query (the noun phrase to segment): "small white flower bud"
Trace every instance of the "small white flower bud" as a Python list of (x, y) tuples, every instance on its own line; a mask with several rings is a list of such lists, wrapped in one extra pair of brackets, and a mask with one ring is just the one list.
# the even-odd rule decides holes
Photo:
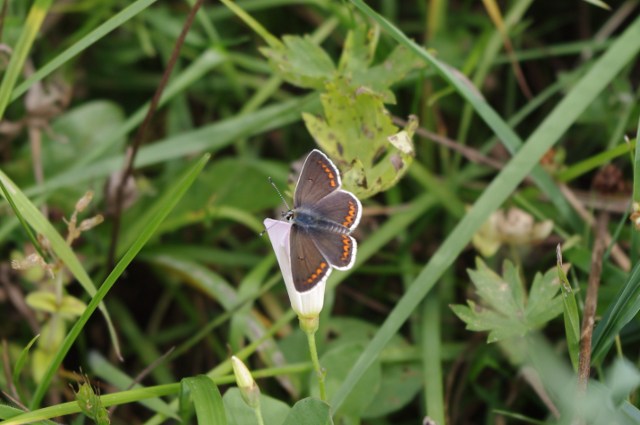
[(260, 401), (260, 390), (247, 367), (240, 359), (235, 356), (232, 356), (231, 360), (234, 373), (238, 387), (240, 390), (243, 400), (251, 407), (255, 409), (259, 407)]

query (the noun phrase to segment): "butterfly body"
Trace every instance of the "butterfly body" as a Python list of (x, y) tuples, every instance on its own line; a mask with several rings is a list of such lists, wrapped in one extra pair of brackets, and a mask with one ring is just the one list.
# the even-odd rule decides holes
[(338, 169), (328, 157), (318, 150), (313, 150), (308, 156), (302, 168), (294, 194), (294, 208), (283, 215), (291, 225), (288, 247), (290, 254), (292, 280), (297, 291), (306, 292), (327, 279), (333, 268), (344, 270), (351, 268), (354, 262), (357, 249), (357, 242), (350, 234), (358, 225), (361, 215), (362, 208), (359, 200), (351, 193), (342, 189)]
[(294, 209), (285, 214), (285, 218), (301, 229), (308, 232), (321, 231), (319, 232), (326, 231), (339, 234), (350, 234), (352, 230), (343, 225), (325, 217), (317, 213), (311, 208), (306, 208), (303, 206)]

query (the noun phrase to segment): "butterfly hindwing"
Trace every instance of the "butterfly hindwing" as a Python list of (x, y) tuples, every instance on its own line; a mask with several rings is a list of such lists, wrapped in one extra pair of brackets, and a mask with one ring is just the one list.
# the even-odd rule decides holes
[(305, 230), (294, 225), (291, 229), (290, 237), (291, 268), (294, 285), (297, 291), (302, 292), (308, 291), (318, 284), (322, 280), (327, 278), (331, 271), (331, 266), (320, 251), (318, 247), (313, 241), (311, 235)]
[(351, 268), (355, 259), (357, 248), (357, 243), (355, 239), (349, 235), (315, 230), (311, 230), (310, 234), (313, 241), (319, 250), (321, 254), (328, 262), (331, 266), (337, 269), (344, 270)]
[(319, 215), (343, 226), (349, 229), (354, 229), (358, 224), (360, 220), (362, 209), (360, 201), (351, 193), (343, 190), (338, 190), (328, 195), (317, 202), (312, 207)]
[(328, 157), (318, 150), (313, 150), (308, 156), (302, 168), (301, 173), (296, 186), (294, 197), (294, 208), (303, 205), (313, 204), (331, 193), (339, 189), (341, 184), (340, 179), (339, 172), (333, 163)]

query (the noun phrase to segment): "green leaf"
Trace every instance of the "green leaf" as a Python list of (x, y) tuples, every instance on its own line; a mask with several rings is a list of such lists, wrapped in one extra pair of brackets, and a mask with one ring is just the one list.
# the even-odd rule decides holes
[(321, 97), (325, 119), (306, 113), (302, 115), (308, 130), (322, 150), (336, 161), (342, 172), (342, 181), (346, 189), (351, 191), (361, 199), (370, 197), (393, 186), (405, 174), (413, 160), (414, 152), (411, 138), (418, 123), (412, 119), (403, 134), (394, 124), (385, 109), (382, 97), (369, 89), (355, 88), (344, 79), (338, 79), (326, 85), (326, 91)]
[(33, 43), (51, 4), (53, 0), (36, 0), (32, 5), (23, 27), (22, 31), (15, 47), (12, 52), (10, 60), (0, 85), (0, 119), (4, 118), (5, 110), (9, 103), (14, 86), (18, 79)]
[[(79, 158), (83, 158), (97, 148), (103, 148), (102, 155), (107, 156), (116, 154), (120, 151), (120, 147), (126, 138), (122, 135), (116, 139), (112, 137), (124, 125), (124, 113), (118, 105), (111, 102), (98, 100), (83, 104), (68, 111), (53, 123), (52, 127), (55, 140), (50, 140), (46, 137), (42, 147), (42, 156), (47, 160), (43, 162), (45, 175), (53, 175), (65, 170)], [(108, 146), (103, 145), (108, 141)]]
[(264, 47), (259, 50), (268, 60), (275, 72), (279, 74), (282, 79), (296, 86), (306, 88), (322, 89), (327, 81), (334, 77), (335, 66), (328, 54), (309, 37), (289, 36), (284, 36), (282, 40), (284, 44), (280, 44), (276, 47)]
[(455, 314), (467, 324), (467, 329), (477, 331), (489, 331), (488, 342), (494, 342), (516, 337), (523, 337), (529, 332), (540, 328), (562, 311), (562, 298), (557, 295), (560, 286), (556, 274), (556, 270), (552, 269), (543, 275), (537, 273), (530, 291), (528, 302), (525, 297), (519, 271), (509, 261), (505, 262), (503, 277), (490, 270), (478, 257), (476, 270), (469, 270), (469, 275), (484, 306), (478, 306), (472, 301), (468, 300), (469, 307), (460, 305), (451, 307)]
[(315, 398), (306, 398), (299, 401), (294, 405), (286, 419), (283, 425), (297, 425), (301, 424), (308, 425), (323, 425), (332, 424), (331, 414), (329, 405), (327, 403)]
[(607, 372), (607, 377), (606, 381), (611, 393), (614, 405), (618, 406), (624, 402), (629, 396), (630, 393), (640, 386), (640, 372), (633, 363), (624, 358), (617, 358), (614, 363)]
[[(234, 387), (226, 391), (223, 398), (228, 425), (259, 425), (254, 412), (243, 400), (239, 389)], [(261, 394), (260, 397), (260, 406), (265, 424), (281, 425), (284, 421), (291, 409), (286, 403), (271, 397)]]
[[(0, 178), (4, 187), (15, 205), (17, 215), (22, 216), (27, 223), (38, 233), (44, 236), (49, 242), (51, 249), (55, 254), (64, 264), (88, 294), (92, 296), (96, 295), (96, 287), (79, 260), (75, 253), (53, 226), (41, 212), (13, 182), (5, 173), (0, 170)], [(105, 318), (116, 353), (119, 355), (120, 351), (115, 331), (110, 317), (104, 305), (100, 304), (99, 308)]]
[(376, 49), (379, 33), (379, 26), (369, 28), (365, 23), (361, 23), (347, 34), (339, 66), (339, 74), (349, 79), (353, 87), (364, 86), (381, 95), (385, 103), (396, 103), (395, 94), (388, 88), (395, 83), (403, 80), (410, 71), (426, 66), (416, 55), (404, 46), (398, 45), (393, 50), (382, 62), (370, 67)]
[(421, 365), (417, 362), (405, 363), (407, 362), (383, 362), (381, 372), (381, 384), (373, 399), (362, 414), (362, 418), (374, 418), (386, 416), (401, 409), (409, 404), (424, 386), (421, 370)]
[(532, 286), (529, 292), (529, 296), (525, 312), (527, 320), (533, 329), (541, 328), (548, 322), (559, 315), (562, 311), (563, 307), (563, 296), (557, 296), (561, 286), (558, 278), (556, 269), (552, 268), (544, 274), (536, 273)]
[(68, 295), (62, 297), (62, 301), (59, 307), (58, 311), (61, 316), (66, 319), (73, 319), (79, 316), (85, 311), (86, 305), (83, 301), (75, 297)]
[(370, 29), (364, 22), (360, 21), (355, 27), (347, 33), (339, 63), (338, 70), (341, 75), (352, 77), (354, 73), (360, 73), (367, 70), (373, 58), (377, 45), (379, 33), (379, 27), (374, 27)]
[(624, 326), (634, 318), (640, 310), (640, 263), (636, 263), (627, 280), (614, 300), (604, 314), (602, 319), (597, 325), (594, 331), (592, 347), (592, 362), (596, 364), (600, 363), (608, 351), (614, 339)]
[(557, 273), (560, 280), (561, 286), (563, 306), (563, 312), (564, 324), (568, 350), (574, 372), (578, 371), (579, 357), (580, 327), (580, 321), (578, 309), (573, 289), (570, 284), (562, 267), (560, 252), (558, 252)]
[(585, 109), (636, 55), (640, 47), (635, 41), (640, 37), (640, 19), (635, 19), (594, 64), (578, 83), (559, 103), (523, 144), (519, 138), (489, 105), (455, 75), (448, 66), (436, 59), (385, 19), (370, 8), (361, 0), (349, 0), (357, 7), (378, 23), (398, 42), (407, 46), (423, 59), (434, 66), (434, 70), (448, 82), (469, 102), (484, 121), (504, 144), (517, 151), (514, 156), (486, 188), (470, 210), (448, 235), (397, 303), (346, 378), (338, 392), (331, 399), (332, 408), (338, 409), (388, 342), (399, 330), (446, 271), (465, 248), (478, 228), (487, 220), (491, 213), (503, 203), (525, 177), (531, 175), (536, 183), (550, 196), (562, 216), (569, 217), (573, 215), (562, 196), (558, 195), (557, 187), (546, 174), (542, 173), (537, 164), (540, 159), (563, 135)]
[[(8, 419), (24, 414), (24, 411), (4, 404), (0, 404), (0, 419)], [(34, 425), (59, 425), (55, 422), (50, 420), (39, 420), (34, 422), (34, 421), (28, 422)]]
[[(365, 344), (361, 342), (346, 342), (333, 347), (321, 356), (320, 363), (327, 372), (326, 381), (327, 394), (331, 396), (341, 384), (353, 365), (361, 354)], [(341, 415), (354, 416), (360, 417), (366, 410), (372, 401), (381, 384), (381, 366), (379, 360), (372, 364), (354, 390), (350, 395), (337, 413)], [(318, 390), (317, 377), (313, 372), (310, 376), (311, 381), (310, 386), (312, 395), (318, 396)]]
[[(222, 397), (217, 387), (211, 379), (203, 375), (199, 375), (201, 376), (185, 378), (181, 381), (181, 392), (180, 396), (181, 404), (187, 402), (189, 398), (192, 400), (196, 410), (197, 422), (200, 425), (225, 425), (227, 424)], [(184, 410), (184, 406), (181, 406), (181, 410)]]
[(14, 387), (18, 389), (19, 387), (19, 379), (23, 368), (27, 361), (30, 349), (40, 336), (40, 333), (32, 338), (28, 344), (24, 347), (19, 356), (14, 366), (12, 375)]
[(36, 291), (29, 293), (25, 299), (25, 302), (33, 309), (37, 311), (50, 313), (54, 313), (58, 311), (58, 306), (56, 300), (56, 296), (52, 292), (44, 291)]

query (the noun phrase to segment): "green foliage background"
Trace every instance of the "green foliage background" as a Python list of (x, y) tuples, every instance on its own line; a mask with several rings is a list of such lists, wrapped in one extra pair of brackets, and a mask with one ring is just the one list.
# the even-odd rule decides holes
[[(65, 423), (257, 423), (233, 383), (229, 354), (243, 358), (258, 380), (265, 423), (414, 424), (427, 416), (439, 424), (496, 423), (502, 420), (532, 423), (568, 423), (577, 415), (589, 423), (640, 423), (637, 401), (638, 301), (637, 235), (629, 218), (632, 200), (640, 201), (637, 166), (639, 20), (635, 1), (609, 5), (596, 1), (566, 4), (520, 0), (500, 5), (493, 2), (287, 1), (206, 2), (197, 13), (134, 162), (134, 178), (127, 192), (113, 265), (108, 260), (114, 222), (115, 184), (194, 1), (68, 2), (7, 0), (2, 29), (0, 101), (0, 179), (3, 197), (0, 206), (0, 328), (5, 372), (0, 378), (7, 404), (0, 406), (0, 424), (45, 423), (65, 414)], [(344, 185), (363, 200), (365, 215), (355, 235), (359, 242), (358, 260), (350, 271), (334, 273), (329, 281), (318, 340), (322, 366), (326, 367), (330, 406), (319, 401), (304, 335), (298, 328), (266, 237), (259, 237), (264, 216), (278, 217), (283, 206), (268, 182), (268, 176), (289, 196), (296, 162), (318, 146), (341, 167)], [(594, 242), (593, 216), (610, 214), (592, 346), (594, 374), (581, 398), (575, 387), (581, 322)], [(536, 219), (554, 222), (551, 236), (517, 246), (505, 243), (493, 257), (478, 261), (471, 240), (496, 209), (518, 207)], [(72, 213), (82, 221), (104, 215), (102, 224), (87, 222), (79, 238), (68, 238)], [(604, 193), (593, 178), (608, 165), (616, 169)], [(94, 192), (89, 206), (77, 206), (86, 191)], [(557, 243), (566, 267), (558, 265)]]

